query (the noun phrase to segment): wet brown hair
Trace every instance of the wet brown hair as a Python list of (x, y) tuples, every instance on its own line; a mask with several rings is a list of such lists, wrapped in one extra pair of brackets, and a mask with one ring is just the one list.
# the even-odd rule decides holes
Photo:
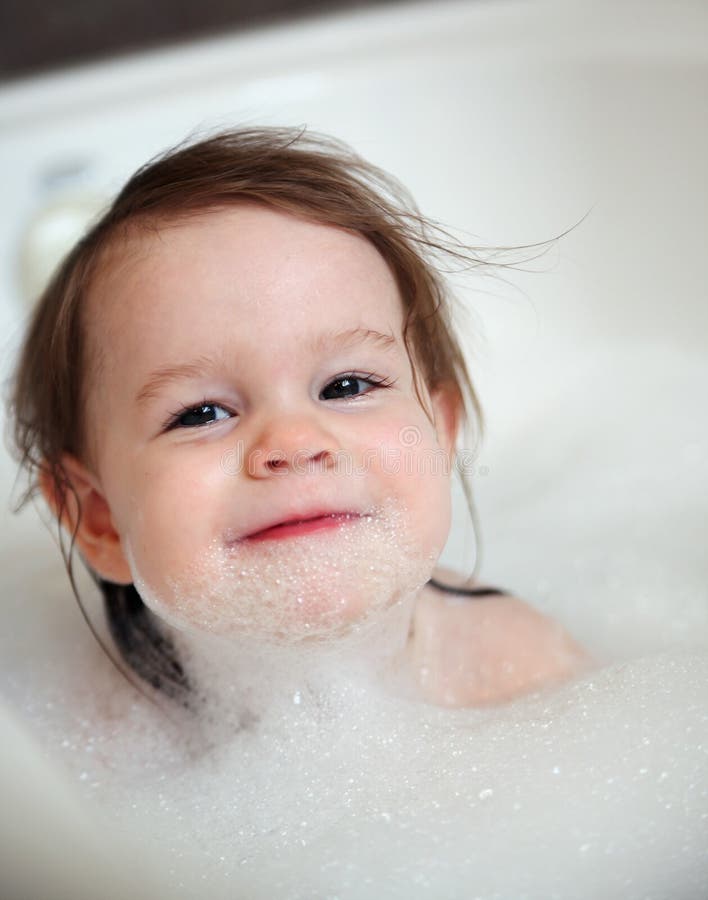
[[(102, 350), (90, 345), (86, 312), (88, 296), (111, 252), (143, 228), (153, 232), (188, 217), (243, 202), (260, 203), (320, 223), (359, 233), (378, 250), (396, 279), (404, 311), (404, 337), (420, 398), (420, 377), (431, 390), (445, 384), (457, 394), (465, 421), (481, 432), (482, 416), (461, 348), (452, 330), (450, 297), (433, 261), (441, 252), (467, 264), (479, 264), (472, 251), (453, 244), (446, 233), (423, 218), (405, 189), (395, 180), (336, 140), (297, 129), (250, 128), (227, 131), (183, 144), (147, 163), (132, 176), (113, 202), (61, 263), (36, 305), (21, 351), (11, 389), (9, 408), (15, 454), (29, 477), (29, 486), (18, 508), (37, 492), (40, 473), (53, 485), (60, 522), (72, 486), (61, 461), (66, 452), (88, 464), (91, 456), (86, 413), (89, 383), (96, 374)], [(75, 531), (67, 554), (59, 527), (60, 545), (73, 586), (71, 562)]]
[(333, 139), (292, 129), (261, 128), (228, 131), (179, 146), (151, 161), (133, 175), (104, 214), (66, 256), (39, 299), (24, 340), (13, 381), (9, 407), (16, 455), (30, 477), (30, 486), (20, 505), (38, 488), (37, 474), (43, 470), (51, 479), (61, 500), (70, 485), (60, 459), (67, 452), (87, 463), (90, 455), (85, 413), (90, 373), (96, 367), (97, 354), (90, 345), (85, 315), (88, 295), (109, 250), (144, 226), (152, 231), (191, 215), (242, 202), (259, 202), (318, 222), (358, 232), (375, 246), (395, 276), (404, 308), (406, 348), (416, 363), (413, 371), (432, 389), (447, 383), (456, 391), (467, 419), (481, 430), (481, 412), (459, 342), (452, 331), (450, 301), (443, 281), (427, 257), (432, 251), (461, 256), (461, 250), (452, 248), (444, 232), (426, 221), (398, 182)]

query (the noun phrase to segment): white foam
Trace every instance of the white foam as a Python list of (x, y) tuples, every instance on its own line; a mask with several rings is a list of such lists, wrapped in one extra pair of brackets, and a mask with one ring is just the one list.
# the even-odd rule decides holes
[[(368, 898), (375, 894), (393, 898), (599, 896), (698, 898), (705, 883), (708, 818), (705, 778), (708, 749), (708, 716), (705, 705), (708, 664), (705, 654), (676, 653), (614, 666), (560, 690), (526, 700), (504, 710), (451, 712), (408, 703), (362, 688), (326, 694), (334, 704), (283, 706), (190, 763), (168, 754), (146, 766), (142, 754), (98, 790), (126, 832), (149, 831), (152, 842), (167, 852), (177, 895), (227, 897), (237, 890), (250, 897), (325, 897)], [(101, 768), (95, 765), (84, 771), (88, 780)]]
[[(164, 702), (165, 716), (124, 685), (84, 632), (66, 627), (71, 600), (51, 592), (31, 606), (18, 596), (12, 616), (28, 625), (13, 630), (8, 691), (44, 743), (71, 773), (77, 787), (156, 852), (171, 896), (274, 898), (531, 898), (703, 898), (708, 877), (708, 601), (703, 535), (708, 477), (708, 427), (700, 414), (708, 381), (708, 365), (672, 350), (631, 352), (591, 356), (543, 420), (520, 436), (515, 452), (494, 457), (481, 503), (487, 562), (485, 572), (563, 621), (577, 638), (605, 661), (602, 667), (568, 684), (495, 709), (449, 711), (416, 702), (373, 677), (405, 628), (406, 603), (382, 604), (335, 640), (341, 619), (328, 617), (320, 641), (277, 642), (284, 621), (272, 608), (263, 615), (261, 636), (248, 650), (226, 607), (234, 586), (228, 562), (214, 558), (205, 587), (217, 584), (207, 629), (181, 628), (184, 662), (200, 688), (192, 711)], [(318, 586), (323, 573), (290, 558), (300, 585)], [(383, 529), (388, 561), (397, 528), (379, 523), (367, 535)], [(287, 625), (315, 621), (288, 611)], [(216, 690), (213, 671), (230, 673)], [(288, 580), (285, 602), (298, 587)], [(389, 627), (378, 640), (375, 622)], [(182, 616), (201, 615), (187, 604)], [(361, 554), (373, 550), (362, 536)]]
[(423, 554), (406, 529), (406, 510), (391, 499), (363, 516), (349, 519), (334, 528), (293, 539), (255, 543), (214, 540), (200, 562), (188, 564), (182, 572), (170, 572), (162, 593), (149, 585), (138, 570), (129, 543), (126, 548), (136, 589), (149, 607), (176, 628), (187, 631), (200, 631), (220, 635), (294, 642), (316, 638), (340, 637), (354, 626), (377, 617), (381, 611), (420, 588), (427, 581), (439, 553)]

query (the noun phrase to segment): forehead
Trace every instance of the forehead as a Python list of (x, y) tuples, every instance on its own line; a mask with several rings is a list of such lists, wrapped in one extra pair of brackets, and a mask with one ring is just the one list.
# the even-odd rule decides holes
[(262, 206), (244, 205), (204, 213), (164, 226), (136, 229), (107, 249), (89, 295), (87, 309), (88, 331), (115, 352), (118, 344), (133, 343), (132, 353), (141, 345), (153, 341), (157, 332), (178, 340), (177, 331), (183, 331), (188, 344), (202, 337), (217, 341), (219, 323), (247, 323), (251, 339), (286, 331), (291, 338), (320, 324), (329, 328), (334, 320), (344, 325), (395, 329), (401, 320), (401, 305), (394, 277), (375, 247), (359, 234), (313, 222)]

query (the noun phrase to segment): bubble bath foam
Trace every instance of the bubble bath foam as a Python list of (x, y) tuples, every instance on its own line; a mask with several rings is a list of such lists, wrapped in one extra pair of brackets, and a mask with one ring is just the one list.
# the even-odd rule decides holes
[[(498, 456), (493, 508), (481, 491), (488, 574), (560, 620), (597, 659), (596, 668), (565, 684), (496, 708), (448, 710), (427, 705), (410, 696), (384, 664), (398, 652), (411, 608), (405, 597), (362, 621), (352, 632), (274, 643), (270, 626), (242, 641), (207, 630), (177, 647), (197, 687), (190, 710), (164, 700), (160, 710), (130, 689), (51, 593), (24, 614), (25, 632), (14, 633), (15, 646), (43, 646), (42, 663), (7, 653), (10, 692), (25, 718), (85, 795), (126, 833), (152, 848), (171, 896), (277, 898), (597, 898), (703, 898), (708, 880), (708, 607), (704, 559), (694, 553), (708, 478), (706, 424), (686, 414), (700, 402), (708, 377), (706, 362), (665, 354), (661, 376), (648, 375), (646, 354), (624, 352), (625, 380), (620, 390), (609, 376), (606, 355), (590, 357), (548, 413), (549, 422), (576, 416), (572, 438), (554, 437), (548, 422), (539, 418), (522, 438), (536, 447), (554, 479), (539, 478), (537, 457)], [(630, 420), (623, 415), (627, 394), (647, 396), (647, 412)], [(356, 558), (364, 553), (351, 532), (340, 538)], [(323, 575), (313, 563), (298, 570), (300, 582)], [(370, 527), (393, 540), (398, 530), (389, 523)], [(420, 583), (420, 571), (411, 574), (410, 590)]]

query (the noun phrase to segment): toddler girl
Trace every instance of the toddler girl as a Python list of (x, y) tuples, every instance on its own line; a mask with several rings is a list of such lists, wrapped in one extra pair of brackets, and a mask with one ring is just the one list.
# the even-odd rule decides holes
[(146, 685), (186, 702), (200, 687), (185, 655), (203, 633), (237, 649), (243, 675), (266, 647), (289, 647), (294, 655), (314, 646), (346, 647), (353, 634), (363, 648), (381, 630), (396, 632), (391, 654), (401, 689), (434, 704), (457, 706), (499, 702), (565, 677), (583, 665), (585, 655), (562, 629), (510, 595), (434, 569), (450, 529), (450, 483), (458, 431), (465, 420), (479, 421), (479, 409), (459, 343), (451, 330), (448, 299), (442, 281), (428, 260), (439, 244), (396, 183), (334, 141), (286, 129), (235, 130), (180, 147), (137, 171), (108, 210), (65, 259), (37, 305), (17, 369), (13, 400), (16, 442), (23, 463), (72, 540), (66, 561), (70, 575), (73, 543), (103, 591), (111, 633), (126, 664)]

